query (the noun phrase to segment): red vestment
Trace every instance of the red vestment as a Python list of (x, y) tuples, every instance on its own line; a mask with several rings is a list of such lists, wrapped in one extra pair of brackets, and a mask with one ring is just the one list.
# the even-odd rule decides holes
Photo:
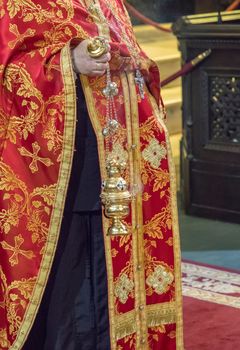
[[(159, 77), (157, 67), (139, 48), (134, 37), (131, 25), (122, 0), (97, 0), (92, 7), (93, 1), (67, 0), (48, 1), (32, 0), (17, 1), (3, 0), (0, 4), (0, 163), (0, 276), (1, 280), (0, 301), (0, 349), (21, 349), (28, 335), (37, 313), (47, 281), (57, 244), (73, 158), (76, 117), (76, 96), (70, 49), (81, 40), (101, 34), (110, 39), (112, 55), (111, 67), (113, 79), (118, 85), (119, 93), (115, 100), (122, 131), (116, 136), (111, 155), (127, 162), (128, 167), (125, 175), (132, 188), (140, 188), (131, 204), (131, 213), (126, 221), (130, 232), (128, 236), (113, 238), (107, 237), (108, 220), (103, 217), (107, 269), (111, 350), (166, 350), (183, 349), (180, 280), (180, 258), (174, 176), (168, 134), (165, 126), (162, 103), (159, 97)], [(90, 117), (98, 140), (99, 159), (102, 178), (106, 178), (105, 159), (105, 146), (102, 134), (106, 116), (106, 100), (102, 91), (105, 85), (105, 77), (91, 78), (81, 77)], [(132, 57), (138, 53), (139, 64), (146, 81), (145, 98), (141, 100), (134, 78), (134, 67)]]

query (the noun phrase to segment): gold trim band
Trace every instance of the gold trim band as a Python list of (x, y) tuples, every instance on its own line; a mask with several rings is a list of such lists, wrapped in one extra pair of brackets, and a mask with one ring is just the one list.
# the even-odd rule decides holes
[[(149, 328), (176, 323), (176, 307), (175, 303), (165, 303), (163, 304), (155, 305), (151, 305), (147, 306), (146, 314), (147, 320), (147, 327)], [(128, 336), (137, 332), (136, 317), (136, 312), (135, 310), (125, 314), (116, 317), (116, 324), (117, 324), (115, 333), (117, 338), (115, 339), (120, 340)]]

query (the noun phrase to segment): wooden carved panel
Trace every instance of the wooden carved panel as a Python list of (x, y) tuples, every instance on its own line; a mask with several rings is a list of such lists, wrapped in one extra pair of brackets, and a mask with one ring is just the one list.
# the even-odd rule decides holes
[(210, 140), (225, 143), (231, 143), (240, 144), (240, 77), (230, 76), (213, 76), (209, 78), (210, 89), (209, 87), (210, 95), (210, 109), (209, 113), (210, 131)]

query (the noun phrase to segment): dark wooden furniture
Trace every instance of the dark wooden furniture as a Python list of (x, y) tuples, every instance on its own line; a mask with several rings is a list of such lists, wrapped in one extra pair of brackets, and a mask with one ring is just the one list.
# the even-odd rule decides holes
[(208, 49), (212, 50), (211, 56), (188, 76), (183, 79), (183, 138), (181, 144), (181, 184), (183, 196), (183, 200), (187, 213), (227, 221), (240, 222), (240, 24), (240, 10), (230, 14), (223, 15), (223, 24), (219, 25), (216, 15), (184, 17), (178, 20), (174, 26), (174, 31), (178, 38), (183, 61), (186, 62), (192, 59), (198, 54)]
[(219, 9), (222, 11), (223, 11), (235, 0), (210, 0), (212, 1), (206, 0), (195, 0), (195, 13), (204, 13), (216, 11)]
[[(128, 0), (129, 3), (137, 8), (141, 12), (146, 16), (156, 21), (161, 22), (172, 22), (181, 16), (195, 13), (195, 1), (183, 0)], [(133, 24), (138, 24), (142, 23), (133, 18)]]
[[(135, 7), (146, 16), (156, 21), (163, 22), (172, 22), (177, 20), (181, 16), (198, 13), (209, 12), (217, 11), (218, 8), (224, 10), (230, 5), (233, 0), (126, 0)], [(132, 17), (132, 19), (134, 24), (140, 24), (141, 22)]]

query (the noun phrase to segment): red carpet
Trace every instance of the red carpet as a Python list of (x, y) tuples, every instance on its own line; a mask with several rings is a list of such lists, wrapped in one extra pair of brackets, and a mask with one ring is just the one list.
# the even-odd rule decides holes
[(201, 265), (191, 262), (183, 262), (183, 284), (184, 306), (184, 322), (185, 344), (185, 350), (240, 350), (240, 272), (225, 270), (216, 267)]

